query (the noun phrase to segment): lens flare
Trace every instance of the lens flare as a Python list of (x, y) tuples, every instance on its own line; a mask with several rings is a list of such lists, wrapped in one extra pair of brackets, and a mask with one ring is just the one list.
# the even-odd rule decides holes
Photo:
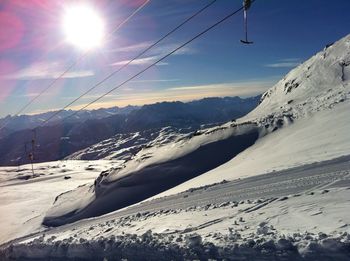
[(63, 30), (66, 36), (67, 42), (79, 48), (84, 50), (88, 50), (93, 49), (102, 45), (105, 31), (105, 28), (103, 20), (99, 15), (92, 7), (85, 5), (77, 5), (73, 6), (70, 6), (66, 8), (63, 18)]

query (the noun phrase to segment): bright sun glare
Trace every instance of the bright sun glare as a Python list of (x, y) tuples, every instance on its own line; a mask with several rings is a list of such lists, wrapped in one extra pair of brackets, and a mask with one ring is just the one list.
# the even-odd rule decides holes
[(85, 5), (77, 5), (75, 6), (71, 6), (66, 9), (63, 18), (63, 29), (66, 36), (66, 40), (70, 43), (81, 49), (85, 50), (89, 50), (97, 47), (101, 45), (104, 37), (104, 23), (102, 19), (96, 11), (92, 7)]

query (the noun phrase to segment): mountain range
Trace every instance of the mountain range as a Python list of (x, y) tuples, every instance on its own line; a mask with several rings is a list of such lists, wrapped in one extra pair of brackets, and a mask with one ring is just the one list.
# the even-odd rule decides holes
[[(22, 116), (11, 118), (8, 127), (20, 130), (15, 131), (8, 129), (8, 133), (0, 139), (0, 165), (14, 165), (28, 163), (29, 160), (27, 156), (32, 149), (31, 139), (35, 139), (34, 156), (34, 162), (42, 162), (62, 159), (73, 153), (118, 134), (133, 135), (137, 132), (143, 132), (149, 130), (153, 130), (153, 132), (158, 132), (165, 127), (173, 127), (175, 132), (188, 132), (200, 129), (202, 124), (219, 124), (242, 116), (249, 112), (256, 107), (260, 99), (260, 96), (244, 99), (237, 97), (211, 98), (207, 98), (200, 100), (186, 103), (180, 102), (164, 102), (138, 107), (115, 108), (90, 111), (84, 111), (75, 118), (68, 121), (61, 121), (57, 119), (50, 124), (36, 128), (35, 132), (25, 127), (29, 126), (33, 127), (38, 125), (47, 114), (43, 114), (31, 116)], [(25, 119), (23, 124), (18, 124), (21, 118)], [(72, 113), (66, 110), (65, 114)]]

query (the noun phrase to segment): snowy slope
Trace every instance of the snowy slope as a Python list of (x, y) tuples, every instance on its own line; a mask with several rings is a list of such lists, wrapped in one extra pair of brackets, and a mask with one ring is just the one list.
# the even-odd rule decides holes
[(276, 173), (253, 177), (249, 179), (223, 183), (191, 190), (174, 196), (145, 202), (98, 218), (82, 220), (76, 223), (50, 229), (15, 240), (11, 244), (0, 247), (0, 258), (7, 260), (47, 260), (51, 259), (64, 260), (123, 260), (209, 260), (306, 260), (348, 260), (350, 256), (350, 217), (349, 213), (350, 177), (350, 169), (349, 156), (332, 161), (310, 165)]
[[(76, 152), (66, 157), (66, 159), (82, 159), (86, 160), (109, 159), (122, 159), (129, 160), (144, 147), (153, 147), (174, 141), (186, 134), (197, 130), (211, 127), (245, 115), (256, 107), (261, 96), (259, 96), (242, 99), (241, 97), (206, 98), (185, 103), (179, 102), (165, 102), (147, 105), (132, 113), (122, 121), (117, 124), (118, 128), (117, 134), (111, 137), (89, 147)], [(95, 123), (97, 126), (101, 123)]]
[[(247, 116), (220, 126), (184, 135), (155, 146), (145, 147), (122, 163), (102, 172), (93, 182), (90, 178), (85, 185), (64, 193), (46, 198), (55, 200), (50, 209), (49, 200), (44, 200), (34, 227), (25, 224), (23, 230), (17, 236), (44, 229), (38, 225), (38, 220), (44, 219), (44, 224), (53, 226), (66, 225), (46, 230), (14, 241), (10, 247), (4, 246), (0, 251), (0, 256), (9, 259), (30, 259), (45, 260), (51, 258), (72, 260), (79, 258), (90, 260), (102, 259), (119, 260), (124, 258), (134, 260), (180, 260), (234, 259), (253, 260), (350, 260), (349, 204), (350, 182), (350, 143), (348, 131), (350, 127), (349, 103), (350, 89), (350, 34), (290, 72), (286, 77), (265, 93), (259, 106)], [(27, 206), (25, 214), (27, 220), (30, 215)], [(16, 194), (9, 191), (9, 199)], [(155, 200), (146, 199), (156, 194)], [(7, 189), (8, 178), (1, 181), (5, 183)], [(12, 238), (17, 235), (7, 232)], [(143, 200), (140, 204), (130, 205)], [(8, 224), (9, 220), (0, 223)], [(32, 185), (24, 183), (24, 187)]]
[[(256, 125), (252, 123), (238, 124), (232, 123), (227, 126), (216, 127), (200, 132), (191, 133), (169, 144), (142, 149), (132, 160), (126, 162), (120, 167), (103, 172), (100, 175), (88, 190), (78, 189), (85, 198), (90, 198), (83, 207), (80, 202), (80, 198), (74, 198), (76, 192), (72, 191), (64, 197), (59, 197), (44, 219), (44, 224), (50, 226), (57, 226), (84, 218), (92, 217), (104, 214), (138, 202), (175, 186), (189, 179), (202, 174), (226, 162), (251, 145), (257, 140), (259, 134)], [(71, 199), (68, 203), (67, 196)], [(76, 203), (71, 203), (75, 199)]]
[(65, 158), (66, 159), (81, 160), (102, 159), (127, 160), (125, 161), (131, 160), (141, 149), (148, 147), (158, 147), (177, 140), (183, 138), (186, 133), (193, 132), (193, 128), (189, 127), (180, 129), (168, 126), (170, 127), (166, 127), (153, 129), (149, 129), (137, 132), (118, 134), (108, 139), (102, 141), (89, 147), (74, 153)]
[(120, 165), (119, 161), (101, 161), (60, 161), (35, 164), (34, 168), (35, 172), (35, 176), (33, 178), (30, 165), (24, 165), (19, 168), (15, 167), (6, 167), (0, 168), (0, 214), (0, 243), (2, 243), (33, 232), (44, 229), (41, 225), (44, 216), (55, 200), (57, 196), (68, 191), (74, 190), (78, 187), (87, 187), (98, 176), (101, 171)]
[(350, 154), (350, 143), (349, 139), (350, 121), (349, 116), (350, 106), (350, 102), (345, 102), (336, 106), (331, 110), (325, 110), (311, 116), (297, 120), (292, 124), (276, 131), (259, 139), (255, 144), (244, 151), (228, 162), (200, 176), (190, 180), (178, 186), (159, 195), (159, 197), (180, 192), (191, 188), (219, 182), (224, 179), (229, 180), (253, 176), (260, 174), (286, 169), (310, 163), (323, 161)]
[[(140, 151), (120, 168), (102, 173), (98, 178), (90, 191), (94, 195), (86, 194), (91, 200), (84, 206), (80, 204), (66, 205), (64, 198), (58, 200), (46, 217), (43, 224), (56, 226), (83, 218), (97, 216), (127, 206), (157, 194), (169, 188), (173, 188), (159, 196), (180, 192), (187, 189), (228, 180), (259, 174), (350, 154), (350, 143), (347, 132), (350, 126), (350, 118), (347, 113), (349, 108), (350, 52), (350, 34), (319, 53), (292, 71), (283, 79), (263, 95), (261, 103), (255, 110), (235, 123), (231, 122), (220, 126), (188, 135), (164, 145), (145, 148)], [(190, 180), (174, 188), (173, 187), (187, 180)], [(332, 129), (326, 125), (335, 125)], [(259, 140), (255, 143), (259, 135)]]
[(330, 108), (336, 104), (343, 101), (348, 98), (349, 94), (350, 70), (350, 34), (342, 39), (320, 52), (290, 72), (280, 81), (263, 95), (259, 106), (245, 117), (241, 120), (265, 118), (268, 115), (273, 115), (290, 114), (294, 117), (303, 117), (320, 110)]
[(237, 178), (250, 176), (288, 168), (314, 162), (322, 161), (350, 154), (350, 141), (349, 137), (350, 123), (350, 104), (350, 34), (331, 46), (318, 53), (310, 59), (293, 70), (262, 96), (261, 102), (258, 107), (246, 116), (238, 120), (238, 122), (252, 121), (265, 128), (266, 136), (261, 132), (261, 138), (252, 146), (225, 164), (160, 195), (162, 196), (180, 192), (190, 188), (218, 182), (224, 179), (231, 180)]

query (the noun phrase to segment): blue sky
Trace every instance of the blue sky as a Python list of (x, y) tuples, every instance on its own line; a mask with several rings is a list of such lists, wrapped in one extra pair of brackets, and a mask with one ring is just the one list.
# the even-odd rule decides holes
[[(112, 94), (108, 96), (90, 108), (144, 104), (167, 100), (189, 100), (211, 96), (240, 96), (245, 97), (260, 94), (273, 85), (290, 70), (329, 44), (348, 34), (350, 26), (350, 0), (306, 0), (281, 1), (275, 0), (257, 0), (249, 11), (249, 36), (255, 45), (244, 46), (239, 41), (244, 36), (242, 12), (233, 17), (215, 29)], [(0, 116), (14, 113), (35, 96), (82, 54), (81, 50), (65, 42), (62, 30), (62, 14), (66, 5), (73, 1), (15, 0), (1, 0), (0, 8)], [(101, 47), (91, 50), (85, 58), (26, 110), (25, 113), (34, 113), (61, 108), (97, 82), (122, 65), (203, 6), (211, 1), (204, 0), (151, 0), (149, 4), (119, 30), (108, 37)], [(241, 6), (241, 0), (218, 0), (214, 5), (148, 53), (104, 84), (73, 105), (72, 109), (77, 109), (144, 68), (149, 64), (234, 10)], [(106, 22), (106, 31), (112, 31), (115, 26), (142, 4), (142, 0), (122, 0), (118, 1), (79, 1), (93, 6)]]

